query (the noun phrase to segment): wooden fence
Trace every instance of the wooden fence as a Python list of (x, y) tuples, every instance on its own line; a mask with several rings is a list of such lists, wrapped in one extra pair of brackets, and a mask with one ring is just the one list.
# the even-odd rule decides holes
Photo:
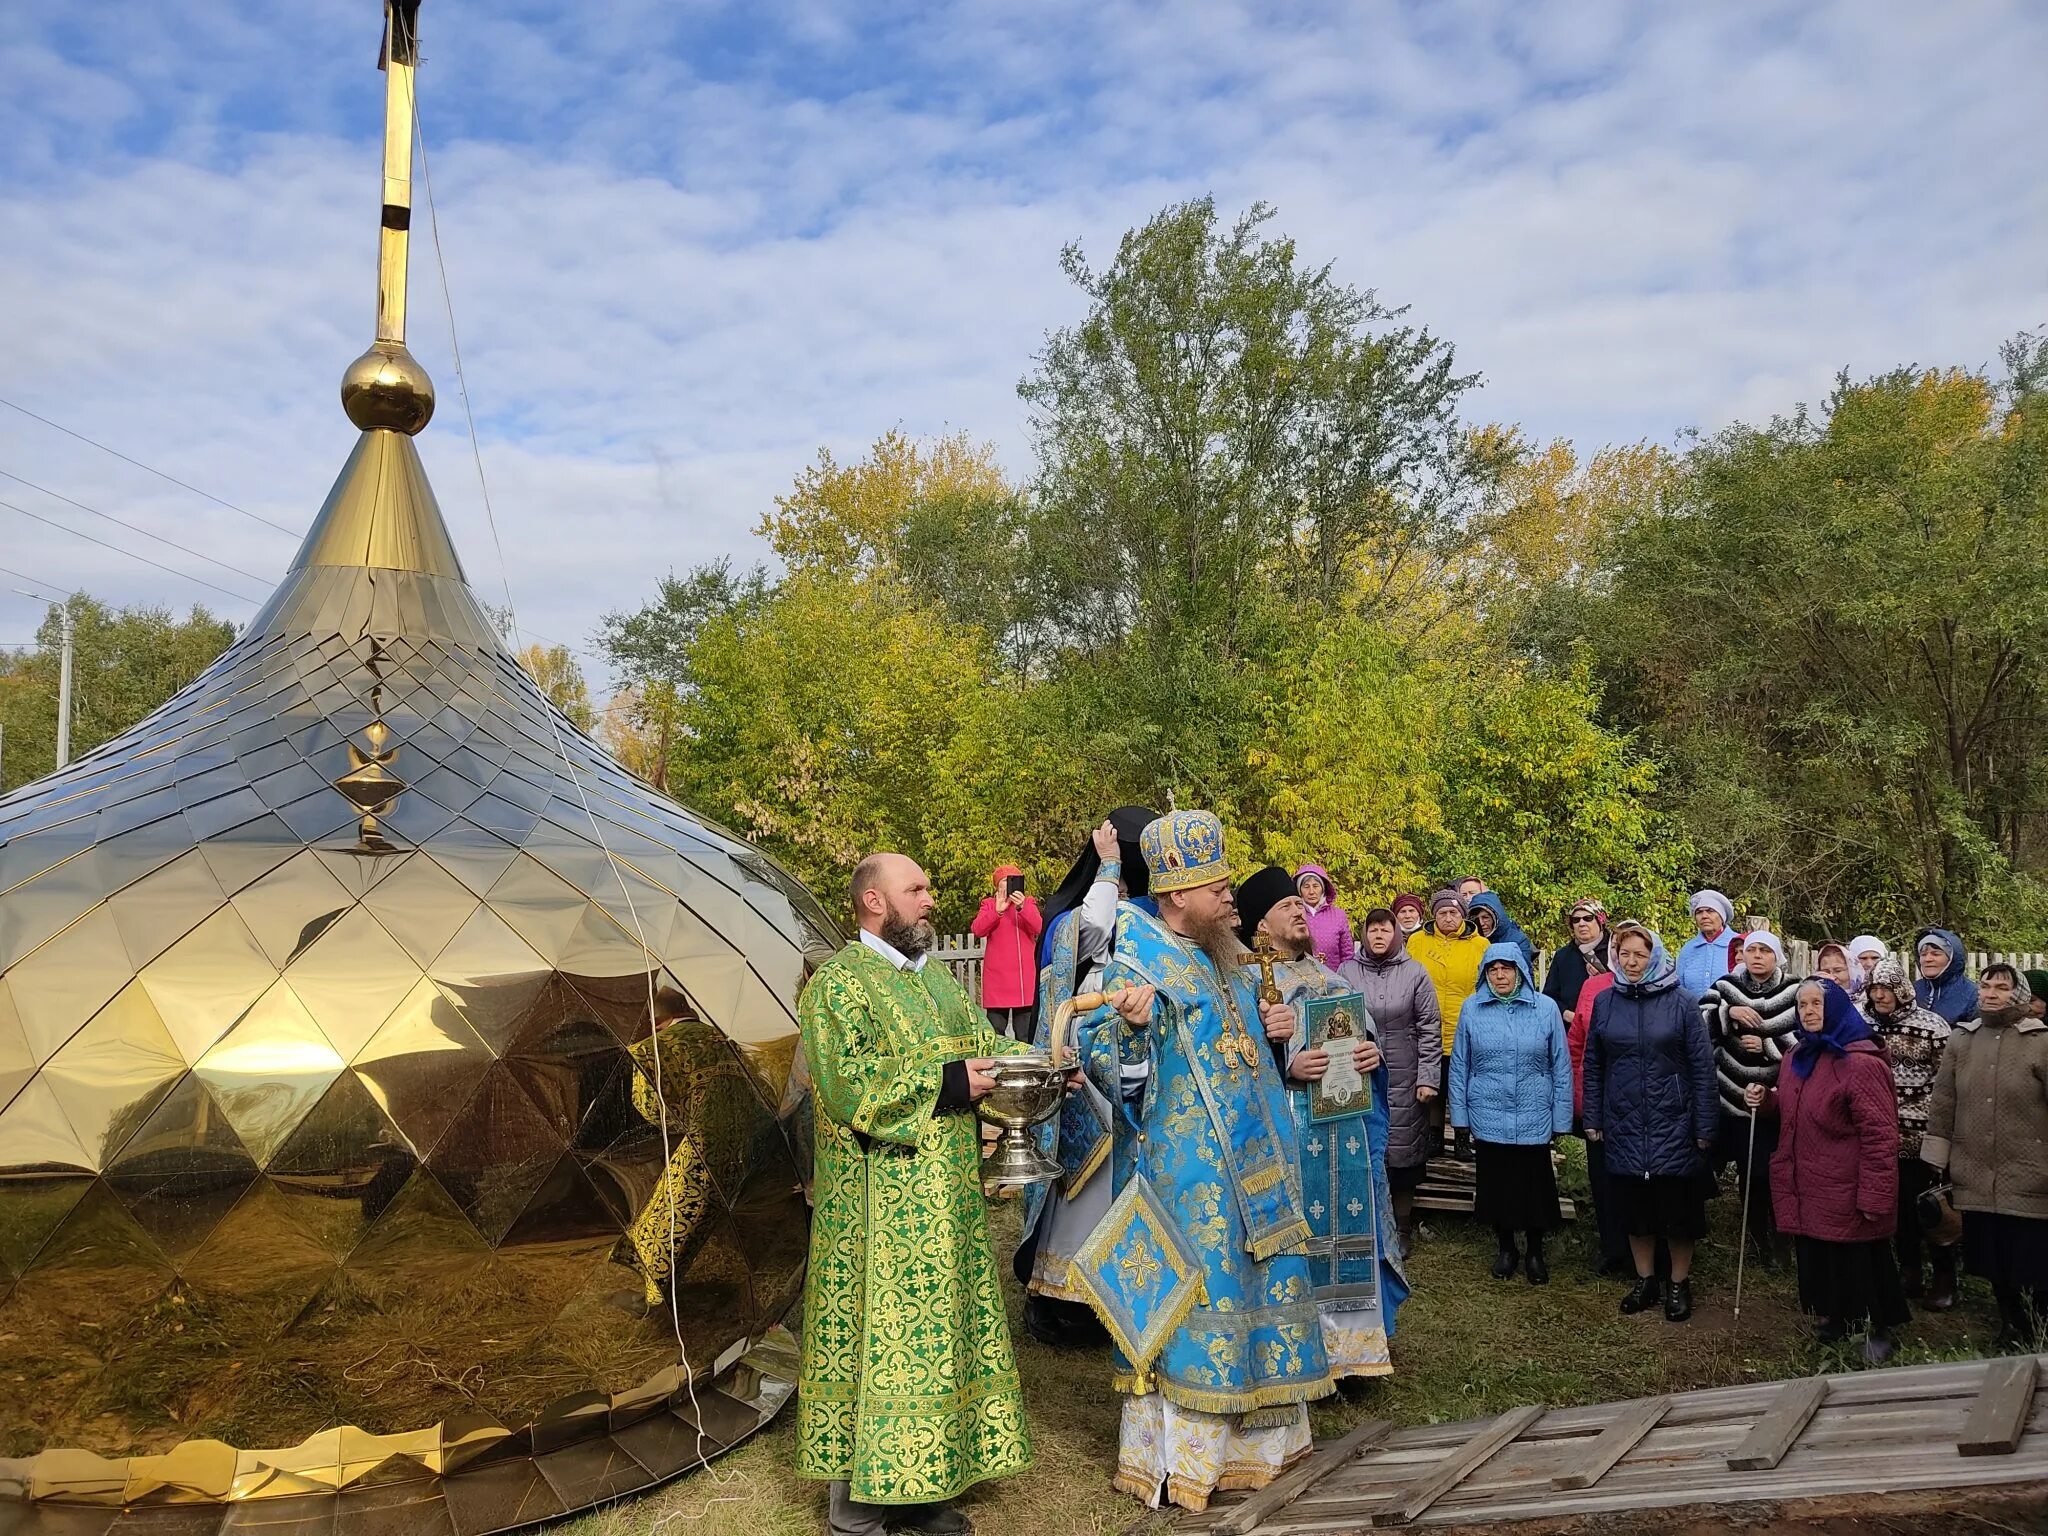
[[(946, 964), (971, 998), (979, 999), (984, 941), (970, 934), (943, 934), (932, 957)], [(1970, 952), (1966, 954), (1966, 971), (1976, 977), (1988, 964), (2003, 963), (2019, 969), (2048, 969), (2048, 955), (2041, 952)], [(1788, 965), (1795, 976), (1811, 975), (1814, 945), (1805, 940), (1791, 939), (1786, 941)], [(1538, 951), (1535, 970), (1539, 986), (1547, 973), (1549, 951)], [(1749, 923), (1754, 927), (1760, 920), (1752, 916)]]

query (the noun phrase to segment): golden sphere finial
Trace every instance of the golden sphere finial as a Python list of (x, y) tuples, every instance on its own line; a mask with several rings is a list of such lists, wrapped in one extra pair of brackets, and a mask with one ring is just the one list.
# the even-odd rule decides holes
[(390, 429), (410, 435), (418, 433), (432, 418), (436, 399), (430, 377), (401, 341), (378, 341), (346, 368), (341, 385), (341, 400), (350, 421), (361, 430)]

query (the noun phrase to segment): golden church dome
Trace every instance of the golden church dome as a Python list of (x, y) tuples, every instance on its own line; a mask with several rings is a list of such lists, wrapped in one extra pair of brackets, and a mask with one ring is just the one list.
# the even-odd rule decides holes
[[(554, 708), (509, 654), (469, 589), (410, 437), (431, 410), (431, 386), (402, 346), (403, 264), (387, 141), (384, 296), (385, 370), (350, 369), (363, 432), (281, 586), (239, 639), (195, 683), (126, 734), (0, 803), (0, 1518), (55, 1517), (74, 1536), (176, 1516), (183, 1536), (207, 1527), (193, 1504), (218, 1505), (223, 1523), (322, 1524), (351, 1504), (369, 1523), (470, 1536), (555, 1515), (669, 1476), (749, 1434), (788, 1396), (795, 1361), (777, 1322), (800, 1292), (807, 1226), (794, 1008), (808, 959), (838, 942), (819, 906), (770, 860), (634, 779)], [(413, 5), (398, 0), (390, 91), (409, 159)]]

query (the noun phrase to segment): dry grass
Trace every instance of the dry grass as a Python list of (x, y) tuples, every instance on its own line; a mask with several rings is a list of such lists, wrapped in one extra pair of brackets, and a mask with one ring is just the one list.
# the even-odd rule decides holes
[[(1591, 1277), (1592, 1235), (1584, 1222), (1552, 1239), (1553, 1282), (1545, 1289), (1491, 1279), (1491, 1239), (1463, 1218), (1435, 1218), (1409, 1269), (1416, 1294), (1400, 1312), (1392, 1378), (1355, 1384), (1314, 1411), (1317, 1435), (1334, 1434), (1368, 1414), (1407, 1423), (1451, 1421), (1494, 1413), (1527, 1401), (1559, 1406), (1855, 1367), (1854, 1347), (1817, 1347), (1796, 1309), (1791, 1273), (1748, 1267), (1740, 1322), (1732, 1317), (1734, 1201), (1713, 1203), (1714, 1236), (1699, 1253), (1695, 1318), (1687, 1325), (1618, 1314), (1621, 1283)], [(970, 1494), (966, 1506), (983, 1532), (1025, 1531), (1050, 1536), (1100, 1536), (1128, 1529), (1145, 1514), (1140, 1504), (1109, 1489), (1119, 1416), (1105, 1354), (1060, 1354), (1019, 1333), (1017, 1344), (1038, 1459), (1032, 1471)], [(824, 1529), (823, 1486), (794, 1478), (791, 1415), (732, 1455), (643, 1498), (586, 1517), (567, 1528), (577, 1536), (809, 1536)], [(1958, 1309), (1944, 1317), (1922, 1315), (1908, 1326), (1898, 1364), (1971, 1355), (1996, 1327), (1987, 1291), (1975, 1283)], [(1017, 1217), (1007, 1208), (996, 1214), (999, 1251), (1007, 1253)], [(1567, 1172), (1567, 1187), (1581, 1176), (1575, 1158)], [(1155, 1518), (1147, 1536), (1167, 1529)]]

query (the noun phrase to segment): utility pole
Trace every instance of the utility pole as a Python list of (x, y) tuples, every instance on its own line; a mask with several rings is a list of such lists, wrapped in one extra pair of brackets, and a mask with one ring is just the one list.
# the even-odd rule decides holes
[(59, 697), (59, 709), (56, 735), (55, 766), (60, 769), (68, 764), (70, 753), (74, 647), (74, 629), (73, 616), (67, 601), (59, 612), (61, 643)]

